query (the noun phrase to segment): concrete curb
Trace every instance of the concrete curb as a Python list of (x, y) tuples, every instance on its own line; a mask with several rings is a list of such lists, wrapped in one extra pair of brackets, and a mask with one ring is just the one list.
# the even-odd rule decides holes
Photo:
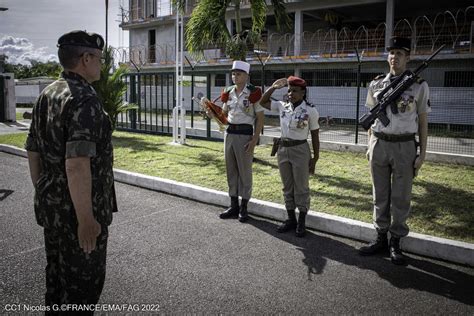
[[(179, 196), (206, 203), (224, 206), (228, 205), (228, 193), (194, 185), (117, 169), (114, 169), (115, 180), (123, 183)], [(408, 252), (467, 265), (474, 266), (474, 244), (441, 238), (411, 232), (407, 237), (402, 239), (402, 248)], [(375, 236), (375, 231), (372, 224), (314, 211), (309, 211), (307, 219), (307, 226), (313, 229), (362, 241), (371, 241)], [(284, 206), (279, 204), (255, 199), (251, 199), (249, 203), (249, 213), (281, 221), (287, 218)], [(17, 147), (0, 144), (0, 151), (11, 154), (26, 157), (26, 151)]]

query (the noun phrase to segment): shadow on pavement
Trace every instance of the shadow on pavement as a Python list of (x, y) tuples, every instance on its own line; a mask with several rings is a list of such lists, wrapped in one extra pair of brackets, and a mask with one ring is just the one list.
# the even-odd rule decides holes
[(304, 256), (303, 262), (307, 268), (308, 281), (312, 281), (319, 274), (323, 273), (328, 260), (333, 260), (341, 263), (376, 272), (382, 279), (386, 280), (396, 287), (403, 289), (414, 289), (420, 291), (424, 291), (449, 298), (468, 305), (474, 306), (473, 294), (474, 290), (474, 276), (431, 261), (407, 256), (408, 266), (397, 266), (391, 263), (389, 259), (382, 256), (364, 257), (360, 256), (355, 248), (337, 240), (309, 231), (304, 238), (298, 238), (292, 233), (281, 234), (276, 231), (277, 225), (270, 222), (253, 217), (248, 223), (268, 234), (295, 246)]
[(8, 196), (12, 194), (14, 191), (6, 189), (0, 189), (0, 201), (1, 201), (5, 200)]

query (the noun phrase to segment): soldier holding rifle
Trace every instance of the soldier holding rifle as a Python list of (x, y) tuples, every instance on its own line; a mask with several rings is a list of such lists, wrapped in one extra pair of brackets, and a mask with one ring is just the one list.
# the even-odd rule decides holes
[[(417, 76), (415, 82), (405, 89), (401, 95), (386, 110), (383, 115), (375, 120), (368, 131), (369, 138), (367, 155), (369, 160), (373, 186), (374, 209), (373, 213), (374, 225), (377, 231), (377, 236), (376, 240), (358, 250), (361, 255), (372, 255), (376, 253), (389, 251), (391, 260), (395, 264), (401, 265), (405, 263), (405, 259), (400, 248), (400, 239), (408, 235), (409, 229), (406, 222), (410, 211), (411, 195), (413, 179), (421, 167), (425, 159), (428, 127), (427, 116), (431, 110), (429, 99), (429, 87), (423, 79)], [(371, 82), (368, 91), (366, 106), (372, 110), (381, 98), (381, 93), (388, 92), (385, 88), (398, 78), (405, 72), (407, 64), (410, 58), (411, 39), (399, 37), (393, 37), (390, 41), (389, 52), (387, 60), (391, 71), (386, 75), (380, 75)], [(419, 153), (417, 153), (416, 132), (419, 136)], [(387, 235), (389, 231), (391, 237), (389, 242)]]

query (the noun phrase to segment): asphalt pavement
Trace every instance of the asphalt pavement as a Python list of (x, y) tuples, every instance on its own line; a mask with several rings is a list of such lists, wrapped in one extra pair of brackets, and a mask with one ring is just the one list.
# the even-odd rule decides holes
[[(361, 257), (356, 252), (361, 242), (313, 231), (305, 238), (301, 239), (291, 234), (276, 234), (277, 223), (266, 219), (253, 217), (248, 223), (242, 224), (235, 220), (219, 220), (218, 215), (222, 208), (118, 183), (116, 185), (119, 209), (110, 228), (107, 275), (100, 304), (136, 304), (139, 309), (148, 307), (161, 313), (288, 314), (377, 314), (474, 315), (474, 269), (411, 255), (408, 266), (395, 266), (385, 256)], [(30, 182), (26, 158), (0, 153), (0, 247), (2, 255), (0, 259), (0, 313), (4, 313), (6, 304), (20, 304), (28, 306), (39, 306), (43, 303), (45, 258), (42, 230), (35, 222), (32, 203), (33, 188)], [(114, 311), (107, 314), (125, 314)]]

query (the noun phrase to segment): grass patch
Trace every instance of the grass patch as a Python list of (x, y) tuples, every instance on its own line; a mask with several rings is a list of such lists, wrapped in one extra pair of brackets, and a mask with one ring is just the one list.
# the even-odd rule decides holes
[(20, 148), (24, 148), (24, 146), (26, 139), (27, 133), (25, 132), (23, 133), (17, 133), (0, 135), (0, 144), (3, 144), (15, 146)]
[[(186, 146), (170, 146), (172, 137), (120, 132), (115, 132), (113, 139), (115, 151), (115, 167), (131, 171), (193, 184), (222, 191), (227, 191), (223, 150), (223, 143), (191, 139), (187, 139)], [(474, 194), (474, 167), (426, 162), (414, 183), (411, 215), (408, 222), (412, 231), (430, 235), (474, 243), (474, 219), (472, 198)], [(372, 219), (372, 190), (367, 161), (363, 154), (322, 151), (320, 160), (317, 165), (316, 175), (310, 178), (311, 200), (311, 209), (371, 223)], [(253, 198), (284, 204), (276, 157), (270, 157), (270, 146), (257, 146), (255, 153)], [(23, 147), (27, 133), (0, 136), (0, 143)]]

